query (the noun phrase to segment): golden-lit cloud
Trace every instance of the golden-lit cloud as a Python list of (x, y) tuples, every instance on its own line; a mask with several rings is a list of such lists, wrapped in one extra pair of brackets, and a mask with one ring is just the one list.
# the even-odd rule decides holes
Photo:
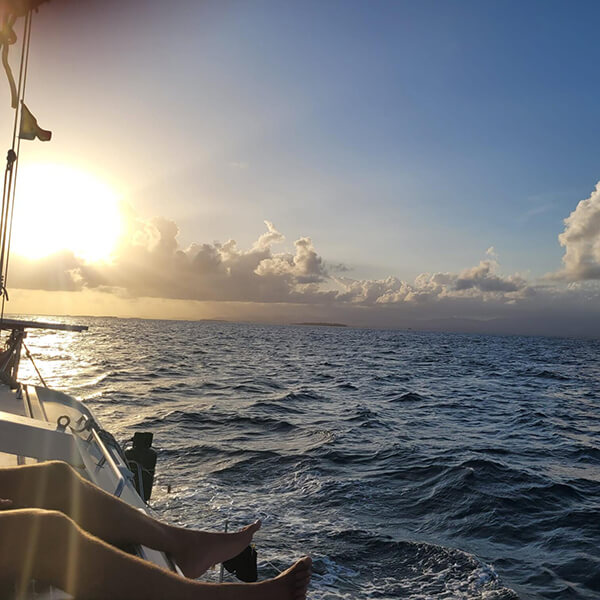
[(322, 300), (332, 296), (332, 292), (321, 290), (318, 286), (327, 276), (322, 260), (317, 254), (308, 238), (296, 240), (294, 252), (274, 252), (273, 246), (284, 242), (285, 238), (270, 222), (266, 222), (268, 231), (258, 237), (257, 241), (247, 250), (239, 249), (234, 239), (223, 243), (196, 243), (184, 249), (180, 247), (177, 240), (178, 228), (174, 222), (163, 218), (142, 220), (130, 215), (127, 225), (127, 233), (118, 245), (112, 263), (103, 265), (83, 264), (73, 276), (78, 277), (86, 287), (113, 291), (119, 289), (134, 297), (141, 296), (180, 299), (262, 302), (286, 302)]
[(62, 251), (40, 260), (17, 258), (11, 284), (20, 288), (55, 290), (94, 290), (129, 296), (208, 301), (279, 303), (313, 303), (365, 305), (438, 302), (448, 299), (474, 298), (501, 303), (513, 302), (532, 293), (526, 281), (518, 275), (502, 276), (498, 274), (498, 262), (489, 258), (458, 273), (421, 274), (411, 283), (392, 277), (381, 280), (358, 280), (334, 274), (348, 269), (337, 265), (330, 271), (309, 237), (301, 237), (293, 243), (293, 251), (275, 250), (286, 242), (284, 235), (269, 221), (264, 221), (267, 228), (248, 249), (240, 249), (232, 238), (224, 243), (196, 243), (182, 249), (178, 242), (178, 227), (174, 222), (163, 218), (143, 220), (130, 211), (124, 217), (123, 233), (115, 247), (110, 262), (98, 263), (85, 260), (72, 251)]

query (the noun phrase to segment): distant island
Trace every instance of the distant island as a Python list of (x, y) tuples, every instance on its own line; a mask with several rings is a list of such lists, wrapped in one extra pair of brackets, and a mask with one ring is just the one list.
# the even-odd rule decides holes
[(333, 327), (346, 327), (349, 325), (341, 323), (319, 322), (301, 322), (299, 323), (294, 323), (294, 325), (307, 326), (312, 326)]

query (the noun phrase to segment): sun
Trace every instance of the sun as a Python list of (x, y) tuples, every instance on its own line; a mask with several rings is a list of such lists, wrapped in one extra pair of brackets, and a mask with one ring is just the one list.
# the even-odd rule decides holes
[(40, 258), (67, 249), (88, 262), (108, 262), (122, 233), (123, 223), (117, 195), (109, 186), (88, 172), (64, 165), (46, 164), (23, 165), (19, 171), (18, 185), (16, 193), (11, 251), (30, 259)]

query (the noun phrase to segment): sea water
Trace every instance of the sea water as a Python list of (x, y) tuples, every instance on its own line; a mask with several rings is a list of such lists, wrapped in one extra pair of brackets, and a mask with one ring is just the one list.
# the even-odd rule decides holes
[[(103, 425), (124, 444), (137, 431), (153, 431), (158, 457), (157, 475), (151, 505), (162, 519), (195, 527), (232, 530), (261, 517), (264, 526), (256, 537), (260, 578), (271, 577), (307, 552), (315, 560), (311, 600), (367, 598), (390, 599), (600, 599), (600, 341), (430, 333), (325, 327), (95, 318), (59, 319), (90, 326), (85, 334), (32, 332), (26, 341), (47, 384), (85, 400)], [(33, 382), (38, 375), (24, 361), (21, 376)]]

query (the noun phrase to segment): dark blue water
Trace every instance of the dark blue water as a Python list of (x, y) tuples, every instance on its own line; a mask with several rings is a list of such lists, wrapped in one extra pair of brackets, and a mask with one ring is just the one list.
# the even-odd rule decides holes
[[(316, 561), (312, 600), (341, 598), (476, 599), (600, 598), (600, 343), (596, 341), (238, 324), (106, 319), (77, 319), (91, 327), (87, 334), (31, 334), (28, 344), (49, 384), (87, 400), (103, 425), (124, 442), (137, 430), (153, 430), (159, 454), (159, 474), (152, 503), (157, 512), (170, 521), (221, 529), (226, 520), (233, 529), (259, 516), (265, 523), (256, 540), (261, 578), (271, 576), (302, 554), (310, 553)], [(24, 366), (23, 374), (34, 380), (35, 373)]]

